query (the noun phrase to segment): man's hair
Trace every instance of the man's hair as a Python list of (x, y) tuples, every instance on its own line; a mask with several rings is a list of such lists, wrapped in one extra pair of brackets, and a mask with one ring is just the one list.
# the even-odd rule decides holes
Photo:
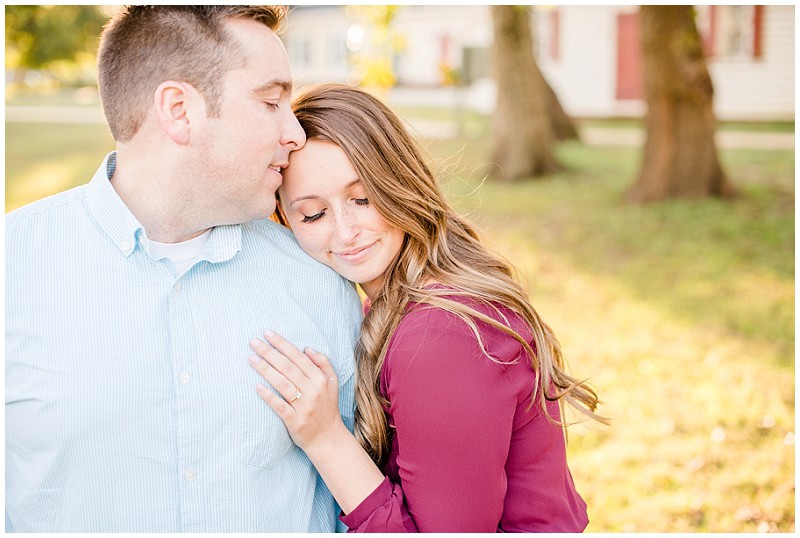
[(106, 118), (113, 137), (118, 143), (130, 140), (140, 128), (152, 103), (154, 91), (163, 81), (172, 80), (189, 83), (204, 96), (209, 116), (217, 117), (222, 95), (222, 80), (227, 70), (242, 66), (245, 60), (236, 42), (224, 26), (224, 20), (234, 18), (250, 19), (263, 24), (275, 32), (280, 31), (287, 12), (285, 6), (250, 6), (220, 5), (198, 6), (163, 5), (159, 6), (126, 6), (108, 22), (101, 36), (98, 55), (98, 86)]

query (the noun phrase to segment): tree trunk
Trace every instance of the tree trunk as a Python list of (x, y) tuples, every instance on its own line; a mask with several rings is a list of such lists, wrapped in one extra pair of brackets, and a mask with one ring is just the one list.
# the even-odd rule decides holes
[(547, 106), (547, 110), (552, 129), (556, 140), (560, 141), (573, 140), (579, 140), (579, 135), (574, 122), (566, 113), (560, 103), (555, 92), (543, 76), (538, 68), (535, 69), (541, 80), (540, 84), (544, 85), (546, 94)]
[(694, 12), (691, 6), (648, 6), (640, 7), (645, 97), (649, 109), (645, 117), (646, 136), (643, 162), (637, 181), (627, 193), (628, 200), (636, 202), (648, 202), (674, 198), (699, 198), (711, 196), (732, 196), (735, 191), (721, 168), (714, 138), (716, 123), (713, 111), (713, 85), (706, 66), (699, 34), (694, 21)]
[(534, 60), (529, 6), (492, 5), (491, 9), (494, 29), (494, 43), (493, 50), (497, 88), (497, 103), (493, 119), (492, 158), (495, 167), (494, 174), (498, 178), (510, 181), (548, 174), (563, 169), (553, 154), (555, 135), (549, 119), (545, 86), (538, 81), (544, 80)]

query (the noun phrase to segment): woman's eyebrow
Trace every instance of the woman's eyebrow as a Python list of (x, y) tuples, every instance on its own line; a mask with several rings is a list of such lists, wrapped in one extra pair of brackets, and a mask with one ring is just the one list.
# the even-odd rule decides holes
[[(317, 199), (321, 197), (317, 195), (312, 194), (310, 195), (299, 196), (292, 199), (289, 203), (290, 207), (297, 203), (306, 200), (313, 199)], [(361, 180), (357, 178), (352, 181), (345, 186), (345, 190), (346, 190), (361, 182)]]

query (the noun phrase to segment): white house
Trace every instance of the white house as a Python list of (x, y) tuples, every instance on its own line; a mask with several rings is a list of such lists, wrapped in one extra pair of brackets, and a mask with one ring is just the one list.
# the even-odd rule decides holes
[[(537, 62), (569, 114), (581, 117), (635, 116), (643, 112), (637, 6), (535, 6), (532, 14)], [(704, 41), (709, 69), (715, 86), (715, 109), (719, 119), (794, 119), (794, 5), (736, 6), (697, 6), (697, 24)], [(447, 105), (457, 93), (466, 105), (488, 113), (494, 105), (494, 83), (491, 77), (490, 49), (493, 37), (489, 6), (411, 5), (398, 8), (392, 23), (393, 31), (404, 38), (405, 47), (393, 55), (396, 86), (392, 93), (392, 101)], [(374, 38), (359, 17), (359, 6), (298, 6), (291, 12), (285, 40), (294, 73), (299, 82), (346, 81), (352, 79), (353, 57), (374, 47)], [(447, 72), (460, 74), (462, 85), (459, 90), (448, 86)]]

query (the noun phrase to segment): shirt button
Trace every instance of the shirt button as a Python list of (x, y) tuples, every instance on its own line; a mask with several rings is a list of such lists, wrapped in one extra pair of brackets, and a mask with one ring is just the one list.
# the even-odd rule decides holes
[(196, 479), (197, 475), (196, 471), (192, 468), (187, 468), (184, 473), (184, 476), (185, 480), (189, 481), (193, 481)]
[(182, 284), (181, 281), (178, 281), (174, 284), (173, 289), (176, 292), (181, 292), (182, 288)]
[(185, 371), (181, 372), (179, 376), (179, 380), (182, 384), (186, 385), (187, 384), (191, 381), (191, 375), (189, 372)]

